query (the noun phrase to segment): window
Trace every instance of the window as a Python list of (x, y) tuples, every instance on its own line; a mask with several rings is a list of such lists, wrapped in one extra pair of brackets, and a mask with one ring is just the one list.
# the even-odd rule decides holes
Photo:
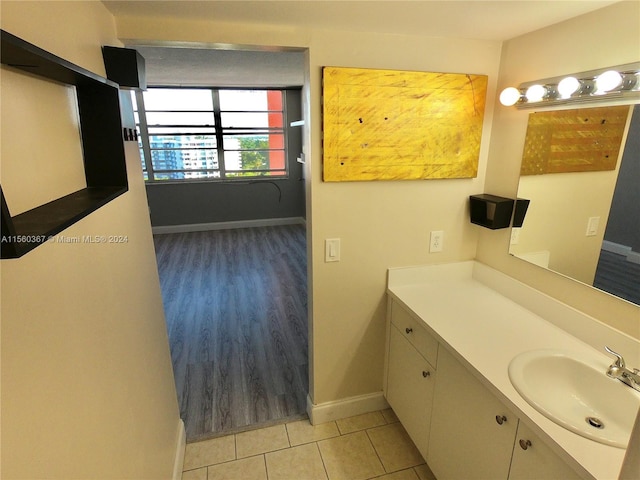
[(165, 182), (199, 180), (227, 180), (263, 177), (287, 177), (284, 90), (251, 90), (192, 88), (150, 88), (146, 91), (133, 93), (137, 128), (140, 133), (139, 144), (145, 181), (150, 182)]

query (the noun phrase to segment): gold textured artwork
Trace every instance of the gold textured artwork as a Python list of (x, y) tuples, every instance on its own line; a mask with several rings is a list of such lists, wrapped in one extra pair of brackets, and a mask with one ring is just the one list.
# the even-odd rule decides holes
[(473, 178), (477, 173), (487, 82), (487, 75), (456, 74), (349, 68), (323, 67), (323, 180), (328, 181), (352, 181), (418, 179)]
[(588, 108), (531, 113), (529, 117), (520, 175), (535, 175), (539, 174), (615, 170), (630, 106), (624, 106)]

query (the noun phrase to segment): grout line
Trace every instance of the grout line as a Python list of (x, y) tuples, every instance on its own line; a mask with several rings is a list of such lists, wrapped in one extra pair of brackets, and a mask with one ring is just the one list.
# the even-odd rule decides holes
[(415, 467), (410, 467), (405, 469), (394, 471), (396, 472), (388, 473), (384, 473), (384, 474), (373, 477), (368, 478), (367, 480), (375, 480), (380, 479), (384, 477), (393, 473), (398, 473), (402, 472), (411, 471), (414, 473), (415, 477), (416, 480), (420, 480), (420, 476), (418, 474), (415, 470)]
[(234, 459), (238, 460), (237, 449), (237, 435), (235, 434), (233, 434), (234, 440)]
[(419, 473), (418, 472), (417, 467), (421, 465), (419, 465), (417, 466), (412, 467), (412, 471), (413, 470), (415, 474), (418, 479), (419, 480), (421, 479), (421, 477)]
[[(393, 473), (388, 471), (377, 450), (369, 434), (370, 429), (366, 429), (365, 432), (370, 443), (379, 461), (382, 466), (385, 473)], [(373, 427), (371, 428), (375, 428), (377, 427)]]
[(325, 472), (326, 478), (330, 480), (329, 475), (325, 462), (324, 458), (323, 458), (321, 450), (320, 450), (318, 442), (314, 442), (320, 456), (323, 467)]
[[(283, 424), (287, 438), (288, 446), (267, 452), (258, 453), (241, 458), (238, 458), (237, 445), (237, 434), (233, 434), (234, 448), (234, 454), (232, 459), (191, 469), (186, 471), (197, 470), (201, 468), (206, 468), (206, 478), (209, 478), (208, 473), (209, 469), (216, 466), (250, 458), (262, 455), (266, 474), (268, 480), (269, 474), (266, 458), (267, 454), (279, 451), (289, 450), (299, 446), (315, 443), (316, 449), (319, 453), (326, 476), (330, 480), (326, 464), (319, 445), (320, 441), (328, 441), (335, 438), (339, 438), (364, 432), (378, 459), (383, 468), (384, 473), (375, 478), (385, 475), (398, 472), (396, 471), (389, 471), (383, 462), (379, 452), (371, 438), (370, 433), (373, 429), (384, 427), (398, 423), (396, 421), (361, 429), (343, 434), (339, 428), (336, 421), (326, 423), (334, 423), (338, 432), (338, 436), (325, 438), (324, 439), (306, 442), (294, 446), (291, 444), (290, 433), (287, 427), (287, 423)], [(416, 470), (417, 466), (413, 466), (402, 470), (413, 470), (414, 474), (419, 478), (419, 474)]]
[(269, 474), (266, 459), (266, 454), (262, 454), (263, 458), (263, 460), (265, 471), (266, 479), (268, 480), (269, 478)]
[(285, 423), (284, 425), (287, 438), (289, 445), (290, 449), (292, 447), (287, 425), (289, 424)]
[(288, 444), (288, 448), (292, 448), (291, 441), (289, 435), (289, 433), (287, 427), (287, 423), (285, 423), (283, 424), (285, 432), (287, 439)]
[[(239, 461), (243, 461), (252, 458), (257, 457), (261, 455), (264, 457), (265, 453), (259, 453), (257, 454), (251, 455), (249, 456), (236, 459), (219, 462), (217, 463), (209, 464), (204, 467), (198, 467), (201, 468), (207, 468), (216, 467), (220, 465), (230, 464), (231, 463)], [(196, 470), (198, 469), (193, 469), (189, 471)]]

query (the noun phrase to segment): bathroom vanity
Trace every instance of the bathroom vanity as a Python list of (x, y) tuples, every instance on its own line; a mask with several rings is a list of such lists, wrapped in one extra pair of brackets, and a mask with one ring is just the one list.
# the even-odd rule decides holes
[[(617, 479), (624, 459), (626, 436), (618, 446), (607, 436), (614, 428), (605, 414), (604, 428), (579, 422), (574, 432), (544, 414), (520, 394), (510, 379), (509, 366), (514, 358), (531, 351), (566, 352), (566, 358), (586, 359), (593, 372), (611, 387), (613, 394), (630, 394), (633, 407), (636, 395), (640, 406), (640, 394), (604, 374), (614, 359), (604, 351), (605, 344), (622, 353), (631, 366), (640, 366), (640, 342), (601, 323), (479, 262), (470, 261), (444, 265), (390, 269), (388, 279), (387, 342), (384, 391), (387, 400), (438, 479), (581, 479)], [(554, 395), (557, 390), (551, 384), (543, 395)], [(628, 419), (629, 432), (635, 420), (633, 412)]]

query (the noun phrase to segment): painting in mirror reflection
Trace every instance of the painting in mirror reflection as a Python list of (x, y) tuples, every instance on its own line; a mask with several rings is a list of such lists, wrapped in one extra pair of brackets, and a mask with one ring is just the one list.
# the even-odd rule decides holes
[(607, 171), (590, 171), (537, 175), (524, 175), (520, 178), (518, 197), (531, 200), (522, 229), (514, 228), (509, 252), (518, 257), (600, 289), (640, 306), (640, 104), (629, 108), (630, 116), (629, 127), (615, 169)]

